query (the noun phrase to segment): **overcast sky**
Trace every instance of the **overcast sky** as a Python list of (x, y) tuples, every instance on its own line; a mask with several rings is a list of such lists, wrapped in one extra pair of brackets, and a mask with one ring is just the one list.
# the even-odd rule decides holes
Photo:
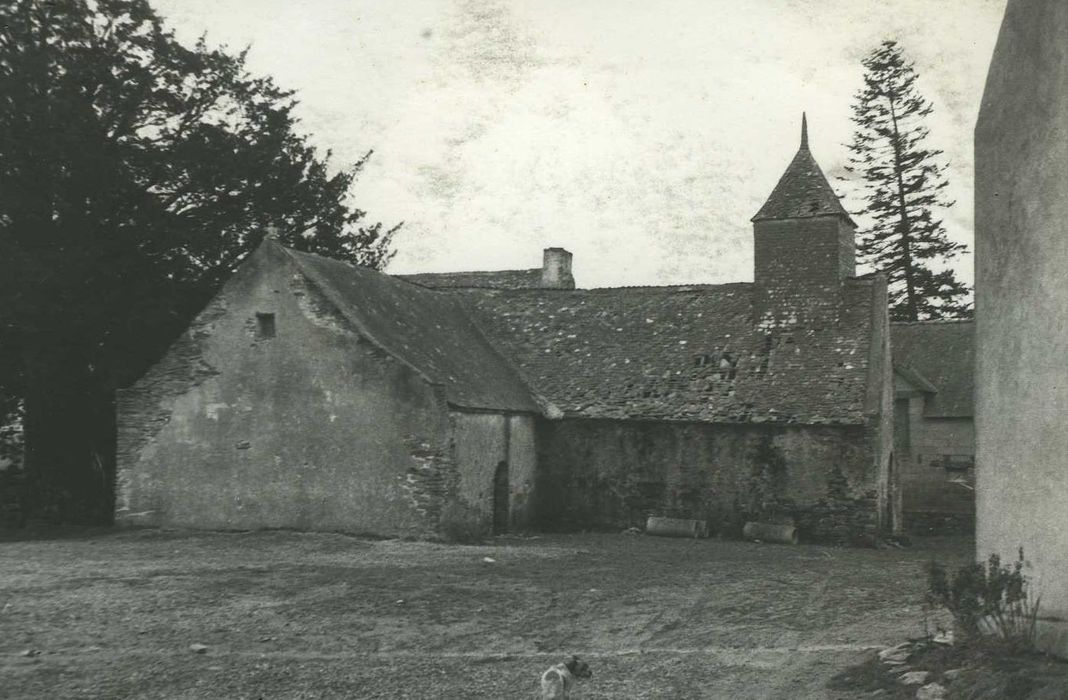
[[(249, 68), (299, 92), (302, 127), (319, 147), (332, 149), (339, 163), (353, 161), (370, 148), (376, 153), (355, 189), (355, 201), (374, 220), (405, 223), (390, 272), (405, 272), (538, 267), (543, 247), (560, 245), (575, 253), (575, 275), (581, 287), (752, 280), (751, 217), (762, 204), (798, 147), (801, 111), (808, 111), (812, 152), (838, 190), (851, 192), (835, 180), (846, 160), (851, 99), (861, 84), (861, 59), (884, 38), (897, 39), (917, 65), (920, 89), (934, 104), (930, 145), (945, 150), (955, 206), (947, 214), (950, 237), (972, 245), (972, 131), (1005, 0), (416, 0), (155, 0), (154, 5), (184, 41), (206, 32), (209, 43), (251, 48)], [(972, 278), (970, 254), (955, 266), (969, 284)], [(847, 209), (856, 210), (859, 200), (847, 196)]]

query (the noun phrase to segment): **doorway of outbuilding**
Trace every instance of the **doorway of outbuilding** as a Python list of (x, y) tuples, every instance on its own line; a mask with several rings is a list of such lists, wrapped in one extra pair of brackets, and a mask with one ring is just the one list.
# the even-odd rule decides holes
[(493, 526), (494, 534), (501, 534), (507, 532), (509, 524), (509, 500), (510, 494), (509, 471), (507, 461), (500, 461), (495, 469), (493, 496)]

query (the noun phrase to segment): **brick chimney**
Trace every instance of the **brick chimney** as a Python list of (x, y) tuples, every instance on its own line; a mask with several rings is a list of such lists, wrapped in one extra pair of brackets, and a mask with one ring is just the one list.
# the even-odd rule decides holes
[(572, 253), (563, 248), (551, 247), (543, 250), (543, 264), (541, 274), (541, 286), (545, 288), (566, 289), (575, 289), (575, 283), (572, 273)]

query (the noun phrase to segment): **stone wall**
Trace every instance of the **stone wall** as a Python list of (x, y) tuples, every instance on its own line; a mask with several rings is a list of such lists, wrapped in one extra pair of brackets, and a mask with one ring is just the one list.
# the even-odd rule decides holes
[(981, 559), (995, 551), (1011, 562), (1020, 546), (1031, 564), (1027, 571), (1041, 597), (1040, 640), (1046, 648), (1068, 656), (1068, 498), (1068, 429), (1068, 384), (1064, 359), (1068, 356), (1068, 199), (1068, 150), (1068, 4), (1061, 0), (1009, 0), (991, 66), (975, 134), (976, 308), (977, 554)]
[(425, 534), (435, 529), (442, 506), (458, 484), (447, 409), (442, 392), (413, 370), (365, 340), (296, 271), (288, 257), (273, 246), (264, 246), (241, 268), (164, 358), (133, 386), (119, 393), (118, 411), (117, 521), (121, 523), (221, 529), (289, 528), (397, 535)]
[(713, 530), (731, 537), (739, 534), (745, 519), (793, 517), (806, 540), (846, 543), (869, 537), (877, 527), (878, 473), (873, 431), (865, 427), (806, 426), (802, 427), (566, 419), (539, 423), (539, 469), (535, 512), (537, 523), (544, 529), (617, 529), (643, 525), (649, 514), (709, 520)]
[(823, 327), (836, 322), (839, 308), (839, 291), (841, 282), (853, 275), (854, 231), (848, 224), (836, 216), (801, 219), (759, 221), (754, 224), (754, 259), (757, 317), (764, 325), (790, 325), (797, 324)]

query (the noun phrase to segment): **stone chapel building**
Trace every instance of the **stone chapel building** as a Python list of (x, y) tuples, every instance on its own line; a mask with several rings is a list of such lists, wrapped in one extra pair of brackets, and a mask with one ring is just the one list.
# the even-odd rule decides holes
[(438, 531), (443, 513), (456, 506), (477, 514), (497, 529), (615, 529), (642, 524), (649, 514), (705, 519), (719, 532), (736, 533), (747, 518), (792, 519), (804, 539), (847, 542), (900, 527), (900, 493), (893, 454), (894, 394), (885, 278), (855, 275), (854, 226), (810, 152), (804, 125), (800, 149), (754, 218), (755, 273), (753, 283), (578, 289), (572, 276), (570, 252), (547, 248), (541, 269), (392, 276), (287, 249), (269, 238), (247, 259), (161, 361), (119, 397), (117, 520), (122, 523), (217, 528), (293, 527), (391, 535), (423, 535)]

